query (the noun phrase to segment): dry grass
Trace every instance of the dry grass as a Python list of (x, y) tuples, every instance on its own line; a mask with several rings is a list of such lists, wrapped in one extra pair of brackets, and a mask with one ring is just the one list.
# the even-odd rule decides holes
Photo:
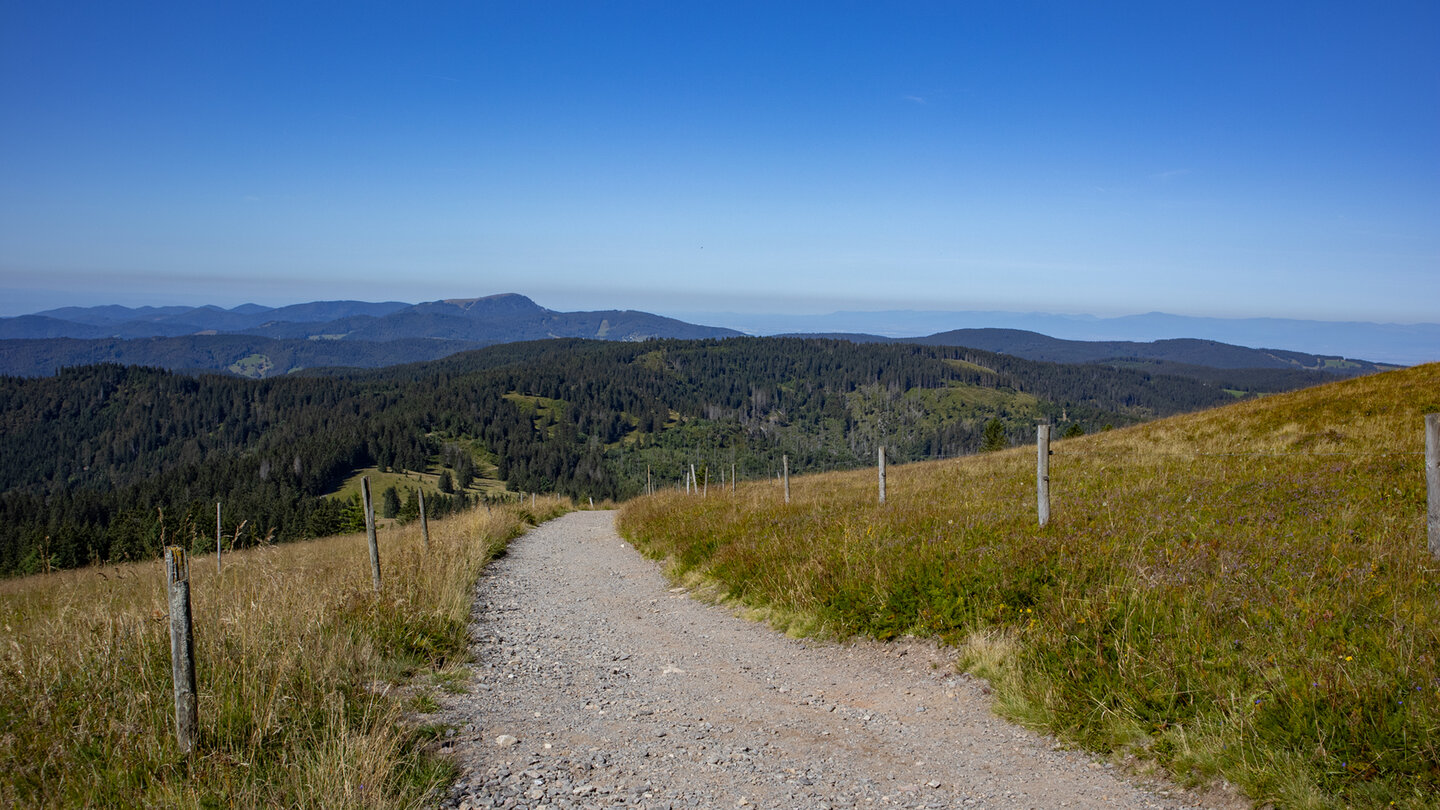
[(532, 520), (552, 517), (567, 508), (556, 499), (543, 499), (537, 506), (482, 508), (431, 524), (431, 548), (422, 548), (418, 526), (381, 531), (383, 591), (373, 592), (364, 534), (229, 553), (218, 576), (213, 556), (191, 558), (191, 579), (201, 729), (196, 753), (186, 758), (175, 747), (164, 577), (161, 562), (91, 568), (0, 583), (0, 756), (0, 806), (330, 807), (416, 807), (450, 775), (450, 764), (425, 753), (420, 733), (401, 723), (402, 707), (393, 687), (407, 678), (464, 658), (472, 586), (481, 568)]
[(932, 635), (958, 645), (960, 660), (995, 677), (1003, 712), (1095, 750), (1139, 754), (1196, 783), (1223, 776), (1257, 799), (1292, 806), (1434, 807), (1440, 784), (1440, 567), (1425, 551), (1422, 414), (1440, 411), (1440, 364), (1378, 375), (1056, 443), (1052, 460), (1053, 520), (1044, 530), (1035, 527), (1034, 448), (890, 469), (888, 504), (876, 505), (874, 470), (796, 478), (789, 508), (773, 481), (702, 499), (668, 492), (633, 502), (621, 513), (621, 528), (641, 549), (670, 560), (677, 574), (717, 579), (733, 598), (759, 607), (794, 629), (829, 635)]

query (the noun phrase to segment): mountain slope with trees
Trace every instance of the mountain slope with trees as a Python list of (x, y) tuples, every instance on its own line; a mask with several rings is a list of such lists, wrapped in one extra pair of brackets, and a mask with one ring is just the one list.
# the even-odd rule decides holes
[(897, 462), (978, 452), (988, 428), (1007, 444), (1029, 440), (1036, 419), (1048, 419), (1064, 430), (1089, 432), (1230, 401), (1228, 392), (1194, 380), (1098, 366), (1057, 365), (967, 349), (795, 339), (738, 338), (729, 340), (610, 342), (567, 339), (499, 345), (430, 362), (368, 371), (332, 371), (261, 380), (105, 365), (68, 369), (53, 377), (0, 379), (0, 573), (150, 555), (167, 539), (213, 536), (214, 501), (225, 501), (227, 519), (248, 521), (241, 543), (322, 535), (344, 528), (343, 506), (327, 496), (355, 469), (416, 470), (439, 464), (446, 441), (464, 439), (484, 448), (510, 489), (603, 499), (633, 497), (650, 483), (676, 483), (691, 464), (716, 481), (733, 470), (743, 478), (771, 475), (784, 453), (798, 472), (870, 465), (880, 443)]

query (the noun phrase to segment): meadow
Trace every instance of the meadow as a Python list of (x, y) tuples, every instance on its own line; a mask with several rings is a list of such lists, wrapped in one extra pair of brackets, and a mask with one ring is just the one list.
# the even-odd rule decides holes
[(1052, 519), (1046, 528), (1036, 526), (1034, 445), (959, 459), (889, 467), (887, 504), (877, 504), (875, 469), (794, 478), (788, 507), (774, 479), (700, 497), (670, 490), (626, 504), (620, 530), (648, 555), (667, 560), (673, 577), (708, 587), (794, 634), (833, 637), (922, 635), (954, 646), (957, 666), (991, 680), (1002, 715), (1142, 769), (1161, 768), (1191, 786), (1229, 781), (1257, 802), (1286, 807), (1435, 807), (1440, 787), (1440, 563), (1426, 551), (1423, 414), (1440, 411), (1440, 366), (1433, 363), (1053, 443), (1051, 463)]
[(227, 553), (217, 575), (214, 556), (194, 555), (190, 566), (197, 667), (199, 733), (196, 751), (187, 757), (176, 747), (163, 564), (159, 561), (94, 567), (0, 582), (0, 805), (33, 807), (306, 807), (395, 808), (428, 806), (453, 775), (454, 765), (427, 750), (428, 730), (406, 721), (407, 712), (430, 702), (429, 693), (452, 684), (466, 656), (472, 589), (482, 567), (527, 527), (568, 510), (568, 501), (545, 497), (534, 504), (483, 507), (430, 523), (430, 548), (424, 548), (418, 526), (385, 528), (380, 535), (384, 588), (373, 591), (364, 533)]

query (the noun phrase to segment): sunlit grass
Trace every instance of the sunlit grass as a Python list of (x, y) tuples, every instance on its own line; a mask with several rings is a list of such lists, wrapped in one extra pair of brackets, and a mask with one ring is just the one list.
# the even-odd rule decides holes
[(557, 499), (541, 499), (536, 506), (481, 508), (431, 524), (431, 547), (423, 549), (418, 526), (381, 531), (383, 590), (373, 592), (364, 534), (229, 553), (218, 577), (213, 556), (192, 557), (191, 572), (200, 726), (196, 752), (187, 758), (176, 749), (163, 566), (158, 561), (78, 570), (0, 583), (0, 805), (6, 806), (219, 807), (417, 807), (451, 775), (451, 765), (424, 752), (422, 734), (401, 722), (406, 707), (394, 687), (412, 676), (463, 660), (473, 583), (483, 565), (529, 522), (554, 516), (566, 508)]
[(1044, 530), (1036, 527), (1034, 447), (950, 461), (891, 467), (886, 505), (876, 504), (874, 470), (797, 478), (788, 509), (776, 483), (755, 483), (703, 499), (669, 491), (631, 503), (621, 514), (622, 530), (646, 552), (669, 558), (676, 574), (717, 579), (730, 597), (764, 609), (789, 630), (835, 636), (921, 634), (954, 643), (960, 663), (994, 679), (1004, 713), (1090, 748), (1149, 756), (1191, 782), (1223, 777), (1258, 799), (1290, 806), (1433, 806), (1440, 791), (1440, 565), (1426, 553), (1422, 415), (1440, 411), (1440, 366), (1432, 364), (1055, 443), (1051, 467), (1054, 518)]

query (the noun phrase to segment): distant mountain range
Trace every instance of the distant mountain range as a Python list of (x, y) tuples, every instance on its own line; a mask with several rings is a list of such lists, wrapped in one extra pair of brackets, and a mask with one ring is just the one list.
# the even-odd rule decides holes
[(343, 340), (379, 342), (412, 338), (454, 340), (483, 345), (555, 337), (582, 337), (615, 340), (640, 340), (653, 337), (700, 338), (742, 335), (736, 330), (698, 326), (662, 316), (632, 311), (558, 312), (543, 308), (521, 294), (505, 294), (469, 299), (455, 299), (422, 303), (338, 301), (314, 302), (277, 308), (248, 304), (227, 310), (212, 306), (190, 307), (69, 307), (0, 320), (0, 339), (122, 339), (213, 334), (238, 334), (279, 339)]
[(1020, 330), (1073, 341), (1118, 341), (1145, 342), (1171, 338), (1205, 339), (1243, 346), (1268, 347), (1325, 356), (1357, 357), (1388, 364), (1409, 365), (1440, 361), (1440, 323), (1408, 324), (1322, 321), (1276, 318), (1213, 318), (1154, 313), (1117, 317), (993, 311), (928, 311), (898, 310), (801, 315), (718, 312), (670, 312), (666, 314), (686, 320), (717, 324), (760, 335), (804, 333), (865, 333), (893, 338), (935, 334), (962, 327)]
[[(319, 366), (374, 367), (430, 360), (486, 345), (550, 338), (584, 338), (630, 342), (654, 338), (694, 339), (736, 337), (744, 333), (636, 311), (559, 312), (544, 308), (521, 294), (419, 303), (339, 301), (315, 302), (276, 308), (247, 304), (229, 310), (216, 307), (69, 307), (0, 320), (0, 374), (44, 377), (63, 367), (108, 362), (178, 369), (223, 371), (250, 377), (270, 377)], [(913, 337), (842, 333), (814, 334), (860, 342), (901, 342), (976, 348), (1036, 360), (1069, 363), (1104, 363), (1204, 379), (1208, 383), (1249, 390), (1277, 390), (1390, 367), (1380, 363), (1293, 351), (1255, 348), (1202, 339), (1080, 341), (1060, 339), (1026, 329), (966, 328)], [(1264, 370), (1265, 374), (1236, 374), (1237, 370)]]

